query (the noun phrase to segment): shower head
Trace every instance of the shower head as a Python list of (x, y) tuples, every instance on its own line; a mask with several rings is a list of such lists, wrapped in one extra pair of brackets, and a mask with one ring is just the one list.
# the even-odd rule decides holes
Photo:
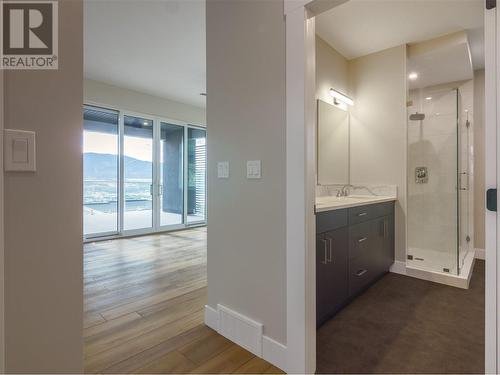
[(409, 119), (413, 121), (421, 121), (425, 119), (425, 114), (416, 112), (417, 113), (411, 114), (410, 113)]

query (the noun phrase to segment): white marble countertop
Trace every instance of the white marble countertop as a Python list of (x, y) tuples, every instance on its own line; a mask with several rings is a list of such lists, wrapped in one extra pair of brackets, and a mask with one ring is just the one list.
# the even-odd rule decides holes
[(346, 197), (326, 196), (316, 197), (315, 208), (316, 212), (320, 212), (341, 209), (386, 202), (394, 201), (398, 200), (396, 196), (353, 195), (350, 195)]

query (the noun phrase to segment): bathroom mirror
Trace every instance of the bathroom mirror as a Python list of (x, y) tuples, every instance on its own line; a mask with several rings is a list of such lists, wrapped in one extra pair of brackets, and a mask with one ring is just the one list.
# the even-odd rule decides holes
[(322, 185), (340, 184), (344, 185), (349, 183), (349, 113), (346, 111), (334, 105), (321, 100), (317, 100), (317, 184)]

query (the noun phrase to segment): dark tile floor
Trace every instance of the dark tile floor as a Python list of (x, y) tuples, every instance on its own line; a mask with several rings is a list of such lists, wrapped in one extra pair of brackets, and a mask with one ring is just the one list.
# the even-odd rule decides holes
[(317, 373), (484, 373), (484, 261), (476, 261), (469, 290), (459, 289), (391, 273), (385, 276), (318, 330), (317, 335)]

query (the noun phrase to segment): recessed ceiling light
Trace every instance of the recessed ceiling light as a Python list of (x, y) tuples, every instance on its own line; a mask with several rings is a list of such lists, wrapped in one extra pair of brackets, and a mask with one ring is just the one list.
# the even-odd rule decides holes
[(427, 100), (432, 100), (432, 97), (430, 96), (425, 98)]
[(418, 73), (414, 72), (411, 72), (408, 76), (409, 79), (412, 80), (416, 80), (418, 77)]

